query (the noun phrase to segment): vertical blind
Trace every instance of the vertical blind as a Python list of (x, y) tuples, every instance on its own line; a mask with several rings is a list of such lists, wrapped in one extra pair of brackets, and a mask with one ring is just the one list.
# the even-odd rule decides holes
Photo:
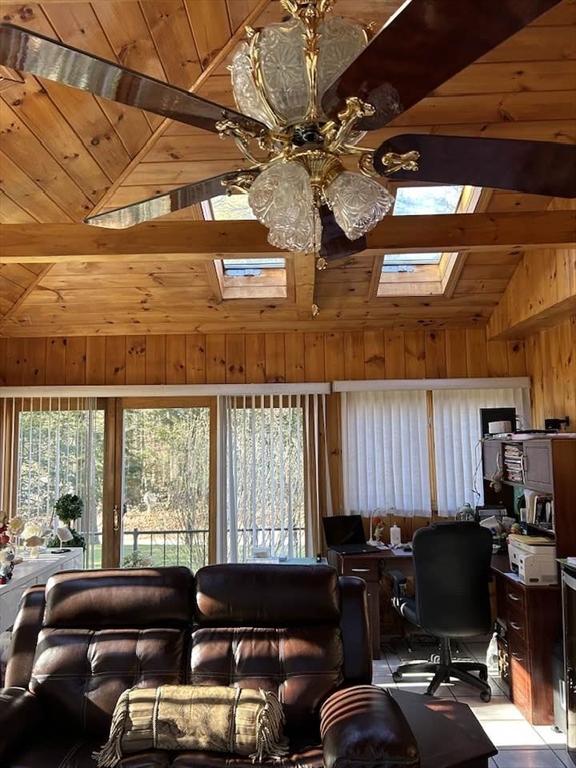
[(344, 496), (346, 511), (367, 514), (393, 509), (404, 515), (429, 515), (431, 507), (428, 452), (426, 392), (421, 391), (342, 392), (342, 423)]
[(435, 451), (438, 513), (442, 515), (453, 515), (465, 502), (473, 506), (484, 502), (481, 464), (481, 437), (480, 408), (515, 407), (522, 426), (527, 426), (529, 409), (528, 391), (521, 388), (503, 388), (499, 389), (455, 390), (433, 391)]
[(221, 500), (219, 515), (218, 556), (220, 561), (243, 562), (253, 559), (256, 554), (273, 558), (311, 557), (317, 544), (318, 518), (320, 513), (319, 482), (323, 452), (320, 445), (320, 426), (324, 411), (324, 395), (283, 394), (279, 395), (256, 395), (221, 398), (220, 407)]
[(95, 398), (3, 398), (0, 408), (0, 449), (4, 462), (1, 477), (0, 503), (4, 511), (36, 521), (47, 527), (55, 523), (54, 504), (63, 494), (70, 493), (79, 495), (84, 505), (82, 518), (75, 525), (76, 529), (85, 535), (87, 547), (87, 564), (94, 565), (96, 551), (101, 543), (102, 482), (103, 462), (103, 413), (97, 409)]

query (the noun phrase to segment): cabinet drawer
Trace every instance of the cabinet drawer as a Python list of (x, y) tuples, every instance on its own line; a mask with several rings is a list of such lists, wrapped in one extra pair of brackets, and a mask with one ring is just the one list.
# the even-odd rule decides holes
[(368, 582), (378, 582), (380, 573), (379, 560), (367, 558), (343, 557), (343, 575), (350, 576), (355, 576), (363, 579)]
[(508, 609), (519, 611), (524, 614), (525, 608), (525, 590), (523, 586), (508, 579), (507, 578), (505, 586), (505, 596)]
[(520, 643), (525, 644), (528, 642), (528, 637), (525, 614), (523, 610), (515, 605), (509, 604), (508, 609), (507, 625), (510, 636), (515, 636)]
[(522, 710), (526, 711), (530, 709), (531, 699), (531, 690), (530, 667), (528, 651), (526, 644), (517, 633), (513, 632), (509, 634), (509, 653), (512, 697), (514, 704)]

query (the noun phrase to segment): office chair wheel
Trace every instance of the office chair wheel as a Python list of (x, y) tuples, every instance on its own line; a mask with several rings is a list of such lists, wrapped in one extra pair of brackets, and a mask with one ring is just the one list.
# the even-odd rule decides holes
[(485, 703), (489, 703), (491, 700), (491, 691), (483, 690), (485, 691), (481, 691), (480, 696), (481, 700)]
[(401, 681), (403, 676), (401, 671), (395, 670), (392, 674), (392, 678), (394, 682), (399, 682)]

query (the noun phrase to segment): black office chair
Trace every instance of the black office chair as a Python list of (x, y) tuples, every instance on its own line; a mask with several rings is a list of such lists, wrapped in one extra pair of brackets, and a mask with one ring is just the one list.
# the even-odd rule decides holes
[[(401, 665), (393, 674), (393, 679), (398, 682), (405, 673), (434, 674), (426, 693), (432, 696), (441, 684), (453, 677), (480, 690), (480, 696), (483, 701), (490, 701), (491, 695), (486, 665), (478, 662), (453, 661), (450, 646), (450, 638), (469, 638), (490, 632), (491, 626), (491, 615), (489, 595), (490, 568), (492, 551), (492, 535), (488, 530), (473, 522), (435, 523), (416, 532), (413, 539), (413, 550), (415, 577), (415, 598), (407, 598), (404, 593), (406, 578), (401, 572), (389, 571), (394, 583), (393, 605), (403, 617), (440, 640), (440, 663), (410, 663)], [(479, 677), (474, 676), (471, 672), (479, 672)]]

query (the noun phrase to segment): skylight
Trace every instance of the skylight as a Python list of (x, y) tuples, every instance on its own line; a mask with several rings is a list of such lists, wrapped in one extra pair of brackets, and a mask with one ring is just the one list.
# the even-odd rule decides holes
[(268, 270), (285, 268), (285, 259), (281, 258), (252, 258), (248, 259), (223, 259), (222, 262), (225, 275), (229, 277), (258, 277), (262, 275), (264, 271)]
[(407, 186), (398, 188), (396, 192), (396, 199), (393, 212), (394, 215), (409, 215), (452, 214), (457, 211), (464, 187), (460, 186)]
[[(223, 299), (282, 299), (287, 297), (287, 277), (286, 262), (284, 258), (267, 258), (226, 259), (214, 260), (214, 266)], [(205, 220), (228, 221), (256, 220), (248, 203), (248, 195), (240, 194), (218, 196), (202, 203)]]
[[(376, 291), (376, 296), (421, 296), (442, 295), (451, 288), (456, 265), (461, 262), (461, 256), (457, 253), (425, 252), (402, 254), (384, 254), (379, 282)], [(450, 185), (430, 185), (412, 186), (406, 185), (396, 187), (393, 214), (398, 216), (409, 215), (431, 216), (473, 212), (479, 200), (481, 189), (468, 186)]]
[(384, 256), (383, 267), (383, 272), (407, 272), (414, 271), (418, 266), (427, 265), (438, 265), (442, 257), (442, 253), (415, 253), (411, 254), (396, 254)]
[(202, 203), (205, 219), (212, 220), (255, 220), (255, 217), (248, 203), (248, 196), (244, 194), (235, 194), (231, 195), (224, 195), (213, 198), (209, 201)]
[[(430, 215), (453, 214), (459, 210), (463, 196), (464, 187), (456, 185), (446, 186), (438, 186), (427, 185), (423, 186), (400, 186), (396, 191), (393, 215)], [(383, 256), (382, 273), (411, 273), (416, 272), (424, 266), (439, 266), (442, 260), (442, 253), (438, 252), (428, 253), (396, 254)]]

